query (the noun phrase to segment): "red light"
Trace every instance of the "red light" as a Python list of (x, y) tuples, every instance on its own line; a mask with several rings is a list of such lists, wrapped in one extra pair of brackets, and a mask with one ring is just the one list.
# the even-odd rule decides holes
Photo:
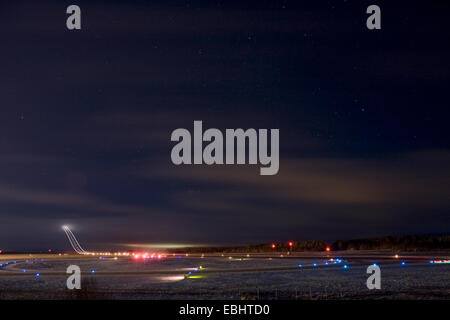
[(326, 251), (329, 252), (331, 250), (330, 247), (326, 247)]
[(275, 246), (277, 245), (273, 244), (271, 246), (273, 249), (277, 247)]
[(164, 255), (160, 254), (151, 253), (145, 252), (141, 252), (143, 253), (132, 253), (131, 255), (133, 259), (138, 260), (142, 260), (157, 259), (161, 259), (165, 257)]
[(0, 250), (0, 255), (2, 252), (2, 250)]
[(293, 246), (293, 242), (289, 242), (289, 246), (292, 247)]

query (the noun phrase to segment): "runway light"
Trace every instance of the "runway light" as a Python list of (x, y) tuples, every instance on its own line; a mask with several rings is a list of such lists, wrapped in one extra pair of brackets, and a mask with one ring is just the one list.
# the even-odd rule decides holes
[(272, 249), (275, 249), (277, 247), (275, 246), (277, 245), (273, 244), (271, 245)]
[(344, 269), (348, 269), (348, 266), (346, 265), (343, 266)]
[(396, 253), (394, 257), (396, 258), (399, 258), (399, 255), (397, 254)]
[(450, 262), (450, 260), (435, 260), (434, 263), (441, 264), (449, 264)]
[(291, 242), (293, 241), (289, 242), (289, 246), (292, 247), (293, 246), (293, 242)]
[(401, 264), (403, 266), (407, 265), (406, 264), (406, 262), (402, 261)]
[(299, 264), (298, 267), (301, 268), (302, 268), (302, 264)]
[(26, 269), (24, 269), (21, 271), (25, 273), (26, 271)]
[(187, 278), (192, 279), (200, 279), (205, 277), (201, 275), (196, 275), (194, 276), (190, 276)]
[(92, 268), (91, 273), (95, 273), (95, 270), (93, 269)]
[(36, 277), (40, 277), (40, 273), (36, 273), (35, 275)]
[(330, 247), (326, 247), (325, 251), (326, 250), (328, 252), (332, 251), (331, 250)]
[(317, 267), (317, 263), (313, 263), (313, 265), (312, 263), (313, 267)]
[(434, 264), (434, 261), (432, 260), (429, 261), (430, 264)]

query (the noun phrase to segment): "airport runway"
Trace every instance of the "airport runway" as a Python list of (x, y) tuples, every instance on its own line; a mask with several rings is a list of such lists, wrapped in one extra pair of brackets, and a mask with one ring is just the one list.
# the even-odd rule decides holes
[[(250, 253), (198, 254), (168, 254), (162, 259), (203, 259), (207, 260), (211, 258), (216, 259), (240, 260), (244, 259), (279, 260), (311, 260), (311, 264), (305, 263), (301, 264), (301, 269), (311, 269), (325, 267), (330, 270), (341, 268), (345, 265), (352, 267), (373, 264), (393, 265), (402, 263), (409, 264), (427, 264), (431, 261), (450, 259), (450, 252), (398, 253), (375, 251), (339, 252), (332, 253), (312, 252), (256, 253)], [(0, 257), (0, 277), (17, 276), (30, 276), (30, 272), (23, 272), (13, 265), (19, 266), (28, 261), (66, 261), (72, 264), (78, 260), (97, 262), (98, 259), (132, 261), (133, 257), (113, 256), (98, 256), (71, 254), (3, 254)], [(276, 272), (298, 270), (300, 265), (292, 264), (293, 265), (232, 268), (209, 268), (195, 271), (203, 274), (226, 273)], [(117, 275), (144, 275), (148, 274), (159, 275), (181, 274), (178, 268), (172, 269), (161, 269), (157, 269), (132, 270), (134, 271), (120, 270), (97, 271), (96, 275), (112, 276)], [(64, 276), (68, 274), (64, 271), (51, 271), (39, 270), (40, 276)], [(314, 265), (313, 261), (322, 261)], [(86, 275), (91, 272), (81, 271)], [(141, 263), (136, 260), (136, 264)]]

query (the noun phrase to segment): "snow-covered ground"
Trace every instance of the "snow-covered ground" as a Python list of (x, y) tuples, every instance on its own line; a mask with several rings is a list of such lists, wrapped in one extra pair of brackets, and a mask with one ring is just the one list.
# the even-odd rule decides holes
[[(426, 263), (380, 263), (382, 290), (368, 290), (366, 286), (367, 276), (366, 271), (367, 265), (345, 260), (339, 263), (328, 262), (324, 259), (255, 259), (251, 258), (229, 259), (228, 257), (202, 258), (176, 256), (160, 260), (136, 261), (130, 258), (114, 259), (110, 258), (68, 259), (28, 259), (12, 261), (0, 261), (0, 299), (69, 299), (73, 298), (92, 299), (330, 299), (377, 299), (381, 298), (430, 299), (450, 299), (450, 265), (442, 265)], [(78, 265), (83, 273), (81, 290), (68, 290), (66, 286), (66, 268), (72, 264)], [(21, 275), (13, 275), (16, 271)]]

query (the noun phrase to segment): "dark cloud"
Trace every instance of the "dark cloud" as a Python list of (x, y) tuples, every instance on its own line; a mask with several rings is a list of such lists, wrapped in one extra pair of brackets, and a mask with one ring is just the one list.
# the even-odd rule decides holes
[[(365, 29), (366, 3), (274, 1), (212, 3), (152, 1), (80, 1), (78, 2), (82, 8), (83, 30), (70, 33), (65, 27), (67, 1), (16, 1), (1, 5), (0, 100), (0, 247), (10, 249), (40, 249), (50, 246), (68, 248), (59, 225), (69, 222), (90, 246), (101, 248), (112, 243), (141, 243), (176, 240), (185, 243), (241, 243), (293, 238), (335, 238), (406, 233), (449, 232), (449, 143), (447, 90), (450, 49), (446, 25), (448, 4), (437, 1), (429, 3), (379, 3), (383, 10), (383, 29), (376, 33)], [(259, 175), (259, 166), (175, 166), (170, 162), (171, 132), (178, 127), (192, 130), (193, 120), (203, 120), (204, 128), (280, 128), (280, 173), (267, 178)]]

